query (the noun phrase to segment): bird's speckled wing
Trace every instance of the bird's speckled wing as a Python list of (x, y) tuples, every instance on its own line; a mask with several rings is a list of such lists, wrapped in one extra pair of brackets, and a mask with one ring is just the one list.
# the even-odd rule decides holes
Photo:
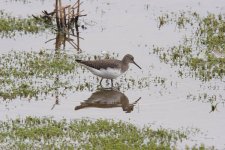
[(107, 69), (108, 67), (113, 68), (118, 68), (116, 67), (120, 68), (121, 62), (120, 60), (112, 60), (108, 59), (110, 60), (104, 59), (106, 60), (98, 60), (90, 61), (76, 60), (77, 62), (85, 65), (89, 67), (90, 67), (94, 68), (98, 70), (103, 69)]

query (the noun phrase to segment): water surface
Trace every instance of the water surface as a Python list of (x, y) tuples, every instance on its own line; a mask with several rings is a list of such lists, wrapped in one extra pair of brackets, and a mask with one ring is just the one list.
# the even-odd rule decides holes
[[(115, 80), (116, 84), (120, 86), (120, 94), (125, 95), (131, 104), (141, 97), (141, 99), (134, 105), (133, 110), (127, 113), (120, 107), (98, 108), (100, 107), (89, 107), (78, 110), (74, 109), (90, 97), (93, 93), (97, 91), (98, 83), (98, 79), (88, 71), (84, 71), (79, 67), (77, 71), (79, 72), (79, 78), (75, 78), (74, 84), (85, 82), (91, 83), (92, 87), (90, 90), (86, 89), (82, 91), (78, 90), (66, 91), (65, 96), (48, 95), (41, 99), (36, 100), (32, 99), (20, 98), (10, 101), (0, 101), (0, 115), (1, 121), (10, 118), (33, 116), (52, 116), (57, 119), (65, 118), (67, 119), (90, 118), (94, 120), (100, 118), (104, 118), (128, 121), (136, 124), (140, 126), (147, 124), (153, 124), (156, 128), (160, 126), (173, 129), (184, 128), (199, 128), (204, 134), (197, 136), (193, 143), (205, 143), (207, 146), (214, 145), (219, 149), (225, 149), (225, 131), (224, 88), (224, 79), (213, 79), (207, 82), (202, 82), (200, 79), (189, 76), (181, 78), (178, 74), (179, 67), (175, 66), (171, 66), (160, 61), (159, 57), (153, 53), (153, 45), (167, 47), (179, 44), (185, 34), (190, 34), (191, 28), (181, 32), (172, 25), (168, 25), (164, 28), (159, 30), (158, 27), (157, 17), (163, 13), (185, 11), (195, 11), (204, 16), (209, 12), (217, 14), (220, 13), (224, 14), (225, 3), (221, 0), (215, 2), (214, 0), (198, 1), (193, 0), (189, 1), (174, 0), (169, 2), (154, 0), (145, 0), (141, 1), (129, 0), (122, 1), (88, 0), (83, 3), (82, 8), (87, 16), (80, 19), (80, 23), (86, 26), (87, 30), (80, 30), (80, 35), (85, 40), (80, 40), (80, 47), (83, 51), (79, 54), (68, 43), (65, 50), (71, 53), (79, 55), (102, 55), (102, 51), (112, 54), (118, 54), (117, 58), (120, 59), (127, 53), (134, 55), (135, 61), (142, 67), (142, 71), (134, 65), (130, 65), (130, 68), (126, 74)], [(11, 39), (6, 38), (0, 39), (1, 53), (7, 53), (11, 50), (22, 51), (38, 51), (42, 49), (54, 50), (54, 42), (44, 43), (56, 35), (47, 32), (34, 35), (18, 35)], [(40, 1), (36, 0), (28, 3), (0, 1), (0, 8), (17, 16), (24, 17), (31, 14), (37, 14), (44, 10), (52, 10), (53, 6), (52, 1)], [(206, 93), (211, 96), (215, 95), (217, 97), (215, 104), (211, 104), (208, 100), (202, 100), (198, 98), (198, 94)], [(126, 79), (133, 79), (142, 81), (143, 86), (135, 85), (128, 89)], [(211, 112), (214, 105), (218, 108), (215, 111)], [(159, 81), (163, 79), (163, 84)]]

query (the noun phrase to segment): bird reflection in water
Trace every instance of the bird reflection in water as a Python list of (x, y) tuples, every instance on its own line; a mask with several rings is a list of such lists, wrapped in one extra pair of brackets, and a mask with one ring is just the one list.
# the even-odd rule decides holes
[(83, 101), (85, 102), (81, 102), (80, 105), (75, 107), (75, 110), (79, 110), (80, 109), (93, 107), (100, 108), (107, 108), (122, 107), (122, 110), (126, 112), (127, 113), (129, 113), (134, 110), (133, 109), (135, 105), (141, 98), (141, 97), (132, 103), (129, 103), (129, 100), (126, 95), (117, 90), (109, 89), (102, 89), (92, 93), (92, 95), (86, 100)]

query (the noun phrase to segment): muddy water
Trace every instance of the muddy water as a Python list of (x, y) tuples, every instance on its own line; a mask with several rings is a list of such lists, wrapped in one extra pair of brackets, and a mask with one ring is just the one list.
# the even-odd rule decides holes
[[(216, 13), (224, 13), (225, 7), (225, 3), (221, 0), (216, 2), (212, 0), (202, 1), (186, 1), (174, 0), (169, 2), (154, 0), (148, 0), (138, 1), (132, 0), (118, 1), (89, 0), (84, 2), (82, 7), (87, 15), (87, 17), (81, 18), (81, 24), (85, 25), (88, 29), (80, 31), (81, 37), (85, 39), (80, 41), (80, 48), (84, 51), (80, 55), (101, 55), (102, 51), (118, 54), (118, 60), (128, 53), (134, 55), (135, 61), (143, 68), (140, 70), (134, 65), (130, 65), (130, 68), (126, 74), (115, 80), (116, 84), (121, 87), (119, 92), (112, 92), (105, 97), (100, 94), (100, 98), (96, 96), (98, 81), (90, 72), (77, 68), (80, 73), (78, 81), (81, 83), (87, 81), (94, 87), (90, 90), (76, 91), (68, 91), (65, 96), (54, 97), (49, 95), (41, 100), (28, 100), (23, 98), (10, 101), (11, 102), (0, 102), (0, 118), (3, 119), (30, 116), (52, 116), (58, 119), (64, 118), (71, 119), (86, 118), (96, 119), (100, 118), (119, 119), (131, 122), (141, 126), (152, 123), (155, 128), (161, 126), (174, 129), (183, 128), (199, 128), (203, 134), (196, 136), (194, 143), (204, 143), (207, 145), (214, 145), (219, 149), (225, 149), (225, 122), (224, 118), (225, 114), (224, 104), (225, 92), (224, 80), (213, 79), (208, 82), (203, 82), (196, 78), (189, 76), (180, 78), (178, 74), (178, 67), (169, 65), (161, 62), (157, 56), (153, 54), (153, 45), (167, 47), (176, 45), (181, 41), (184, 34), (190, 34), (189, 30), (180, 32), (171, 25), (167, 25), (164, 29), (158, 30), (156, 18), (159, 14), (173, 11), (176, 12), (187, 10), (195, 11), (205, 16), (207, 12)], [(29, 35), (17, 36), (12, 39), (0, 39), (1, 53), (6, 53), (13, 49), (15, 50), (38, 51), (42, 48), (49, 49), (54, 49), (54, 42), (44, 43), (49, 39), (54, 37), (54, 35), (41, 33), (40, 35)], [(0, 8), (22, 17), (32, 13), (37, 14), (44, 9), (49, 10), (53, 8), (52, 1), (37, 1), (39, 0), (25, 4), (20, 2), (0, 2)], [(126, 88), (127, 83), (124, 78), (139, 80), (146, 78), (141, 84), (148, 83), (146, 87), (136, 85), (130, 88)], [(199, 99), (198, 94), (206, 93), (211, 96), (216, 95), (217, 100), (212, 104), (206, 100)], [(97, 105), (93, 99), (93, 94), (100, 100)], [(71, 52), (73, 49), (69, 44), (65, 49)], [(86, 106), (78, 110), (74, 110), (82, 104)], [(164, 79), (164, 84), (156, 80), (157, 78)], [(123, 110), (129, 107), (134, 107), (128, 112)], [(216, 110), (212, 112), (213, 106), (216, 106)], [(106, 99), (110, 99), (105, 102)]]

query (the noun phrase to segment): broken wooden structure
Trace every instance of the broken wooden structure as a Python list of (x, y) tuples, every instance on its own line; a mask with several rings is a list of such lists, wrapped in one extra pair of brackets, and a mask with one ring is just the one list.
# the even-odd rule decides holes
[[(79, 33), (79, 28), (78, 21), (79, 17), (85, 16), (87, 15), (82, 15), (83, 10), (80, 10), (80, 6), (82, 3), (78, 0), (73, 5), (69, 5), (63, 6), (61, 0), (55, 0), (55, 8), (52, 12), (48, 12), (45, 10), (41, 12), (43, 13), (40, 17), (32, 16), (37, 19), (41, 18), (42, 19), (49, 24), (55, 25), (57, 33), (56, 38), (48, 40), (47, 42), (51, 41), (55, 39), (56, 39), (56, 47), (58, 48), (62, 47), (61, 46), (57, 44), (61, 43), (65, 49), (65, 44), (66, 42), (70, 43), (73, 47), (79, 51), (81, 51), (79, 41), (80, 38)], [(76, 42), (70, 37), (73, 36), (77, 38)], [(60, 42), (59, 40), (60, 38)]]

